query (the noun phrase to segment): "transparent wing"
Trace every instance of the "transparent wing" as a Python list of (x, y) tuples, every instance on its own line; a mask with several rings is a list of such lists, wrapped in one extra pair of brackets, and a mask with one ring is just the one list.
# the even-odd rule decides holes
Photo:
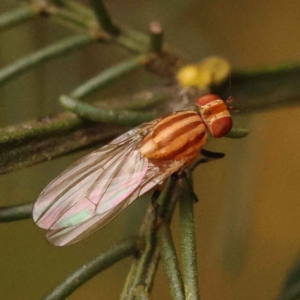
[(57, 178), (48, 185), (41, 194), (34, 206), (33, 213), (33, 218), (37, 225), (43, 228), (54, 230), (77, 225), (92, 218), (97, 214), (104, 215), (109, 211), (113, 214), (113, 208), (125, 199), (139, 186), (147, 170), (148, 160), (141, 156), (140, 152), (136, 150), (137, 146), (147, 133), (147, 128), (153, 124), (146, 124), (130, 131), (121, 136), (107, 145), (95, 151), (84, 157), (69, 167)]
[(50, 229), (47, 233), (47, 238), (50, 243), (57, 246), (66, 246), (77, 242), (92, 234), (108, 222), (124, 209), (136, 199), (163, 181), (182, 166), (184, 162), (176, 161), (167, 161), (159, 167), (155, 166), (149, 161), (147, 171), (142, 179), (141, 183), (127, 198), (120, 202), (112, 209), (95, 215), (88, 220), (77, 225), (72, 226), (56, 230)]

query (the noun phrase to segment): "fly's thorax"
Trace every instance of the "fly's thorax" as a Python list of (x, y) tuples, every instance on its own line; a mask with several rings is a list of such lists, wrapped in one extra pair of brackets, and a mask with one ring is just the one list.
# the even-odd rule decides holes
[(200, 115), (194, 111), (188, 110), (186, 111), (180, 111), (159, 121), (153, 128), (153, 131), (147, 135), (140, 145), (140, 152), (149, 159), (160, 160), (179, 160), (183, 159), (186, 163), (198, 156), (198, 154), (201, 148), (205, 143), (207, 138), (206, 128)]
[(229, 111), (224, 101), (220, 99), (217, 95), (211, 94), (199, 98), (197, 102), (197, 106), (200, 114), (204, 122), (209, 130), (213, 136), (217, 138), (225, 136), (231, 129), (232, 125), (232, 119)]

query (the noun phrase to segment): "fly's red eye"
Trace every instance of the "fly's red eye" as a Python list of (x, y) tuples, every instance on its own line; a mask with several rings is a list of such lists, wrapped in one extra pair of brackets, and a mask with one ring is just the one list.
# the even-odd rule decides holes
[(204, 96), (203, 96), (198, 99), (197, 102), (198, 105), (202, 106), (216, 100), (218, 100), (221, 98), (217, 95), (213, 94), (209, 94)]
[(231, 130), (232, 126), (232, 120), (230, 116), (224, 116), (226, 117), (221, 117), (216, 119), (211, 123), (211, 127), (210, 130), (212, 134), (215, 138), (219, 138), (225, 136)]

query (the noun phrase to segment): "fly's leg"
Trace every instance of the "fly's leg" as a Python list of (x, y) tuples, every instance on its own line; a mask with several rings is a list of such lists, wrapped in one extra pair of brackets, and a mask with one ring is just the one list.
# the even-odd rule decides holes
[(219, 152), (215, 152), (204, 149), (201, 149), (200, 152), (204, 157), (200, 158), (197, 159), (189, 168), (190, 171), (192, 171), (197, 168), (199, 164), (205, 163), (218, 159), (222, 158), (226, 155), (223, 153)]
[(222, 158), (226, 155), (223, 153), (219, 152), (215, 152), (204, 149), (201, 149), (200, 152), (202, 155), (208, 158), (219, 159), (217, 158)]
[(187, 175), (187, 171), (183, 171), (180, 173), (175, 173), (175, 176), (176, 174), (178, 180), (180, 179), (184, 180), (184, 181), (186, 184), (189, 192), (191, 196), (194, 200), (195, 203), (199, 201), (198, 197), (197, 196), (194, 191), (193, 186), (191, 181)]
[(194, 193), (194, 189), (192, 183), (187, 177), (186, 175), (185, 180), (185, 181), (188, 187), (190, 193), (193, 198), (195, 203), (199, 202), (199, 200), (195, 192)]
[(160, 206), (158, 202), (157, 201), (161, 193), (161, 190), (157, 188), (153, 193), (151, 197), (151, 204), (152, 204), (155, 211), (158, 212)]

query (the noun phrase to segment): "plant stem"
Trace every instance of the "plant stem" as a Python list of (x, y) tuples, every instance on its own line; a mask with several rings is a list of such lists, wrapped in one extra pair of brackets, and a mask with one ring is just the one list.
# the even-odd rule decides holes
[(145, 290), (143, 286), (140, 286), (136, 288), (135, 293), (135, 300), (149, 300), (151, 299), (149, 294)]
[(243, 78), (244, 77), (248, 79), (248, 78), (253, 77), (260, 77), (265, 75), (274, 74), (281, 75), (285, 75), (290, 72), (300, 70), (300, 66), (299, 62), (290, 62), (292, 63), (288, 63), (277, 65), (272, 66), (260, 67), (250, 68), (242, 70), (236, 69), (233, 72), (233, 77)]
[(96, 107), (87, 103), (82, 102), (66, 96), (60, 96), (60, 102), (63, 107), (73, 112), (77, 115), (91, 121), (101, 122), (106, 123), (118, 125), (129, 126), (135, 126), (153, 119), (157, 116), (153, 113), (138, 112), (132, 111), (120, 110), (104, 109)]
[[(64, 121), (59, 119), (52, 120), (49, 116), (47, 125), (40, 122), (40, 127), (31, 129), (29, 124), (29, 131), (27, 134), (27, 128), (22, 128), (23, 124), (16, 126), (11, 126), (10, 128), (18, 127), (14, 135), (10, 136), (9, 129), (7, 130), (6, 137), (0, 148), (0, 174), (4, 174), (13, 171), (42, 162), (50, 159), (90, 145), (96, 142), (106, 142), (116, 136), (124, 132), (124, 128), (116, 126), (101, 124), (96, 124), (86, 121), (84, 122), (78, 118), (74, 120), (70, 119), (71, 127), (67, 120), (64, 128)], [(56, 129), (60, 122), (63, 128)], [(66, 113), (60, 115), (63, 120), (65, 117)], [(36, 123), (35, 120), (30, 122)], [(73, 119), (75, 117), (72, 113)]]
[(170, 288), (172, 299), (181, 300), (185, 300), (184, 290), (178, 261), (172, 236), (170, 231), (169, 226), (163, 223), (160, 228), (158, 234), (158, 238), (160, 247), (160, 251), (162, 259), (163, 260), (166, 273), (169, 280)]
[(20, 24), (29, 20), (38, 15), (39, 13), (38, 9), (37, 9), (32, 5), (24, 5), (14, 10), (4, 13), (0, 15), (0, 30), (2, 30), (7, 29)]
[(175, 178), (171, 177), (167, 182), (167, 183), (156, 202), (162, 203), (159, 208), (158, 213), (157, 211), (152, 203), (150, 204), (140, 229), (139, 236), (145, 239), (146, 246), (140, 257), (135, 259), (133, 262), (125, 283), (121, 297), (122, 300), (131, 300), (135, 299), (135, 293), (136, 289), (142, 286), (144, 291), (150, 293), (153, 285), (154, 277), (156, 273), (160, 257), (160, 252), (157, 243), (157, 228), (156, 224), (158, 215), (165, 218), (165, 222), (169, 223), (171, 219), (177, 199), (176, 195), (177, 191)]
[(245, 137), (249, 134), (249, 130), (246, 128), (241, 126), (234, 122), (232, 128), (228, 134), (224, 137), (235, 139), (237, 139)]
[(32, 214), (33, 203), (26, 203), (28, 204), (15, 205), (4, 207), (0, 207), (0, 222), (10, 222), (22, 220), (26, 219), (31, 218)]
[(102, 253), (94, 259), (84, 265), (78, 269), (72, 274), (65, 279), (65, 281), (58, 286), (49, 294), (43, 300), (62, 300), (71, 294), (80, 286), (86, 282), (94, 276), (104, 270), (110, 267), (122, 259), (131, 255), (136, 251), (136, 237), (131, 237), (118, 242), (114, 245), (110, 247), (107, 251)]
[(120, 32), (120, 29), (116, 26), (114, 25), (108, 12), (103, 1), (101, 0), (89, 0), (89, 2), (92, 7), (94, 11), (98, 21), (103, 29), (107, 32), (113, 36), (117, 36)]
[(85, 97), (93, 92), (97, 89), (100, 89), (113, 82), (117, 79), (146, 64), (148, 60), (146, 55), (142, 55), (137, 57), (124, 61), (110, 68), (103, 71), (98, 75), (77, 87), (70, 95), (73, 98), (81, 98)]
[(159, 22), (152, 22), (150, 25), (150, 51), (158, 53), (162, 51), (163, 45), (163, 31)]
[(183, 194), (179, 201), (180, 221), (181, 245), (181, 252), (183, 263), (183, 278), (186, 298), (192, 300), (196, 300), (200, 299), (199, 293), (198, 278), (197, 262), (196, 243), (195, 231), (194, 214), (194, 199), (189, 192), (191, 192), (185, 180), (191, 180), (191, 178), (182, 178), (180, 181), (183, 190)]
[(52, 16), (53, 20), (58, 22), (60, 21), (68, 27), (72, 28), (76, 28), (77, 30), (82, 29), (82, 31), (89, 28), (90, 24), (90, 21), (78, 14), (64, 8), (56, 8), (51, 11)]
[(0, 85), (7, 81), (21, 74), (31, 68), (37, 67), (43, 62), (60, 56), (66, 53), (84, 46), (92, 41), (92, 37), (85, 34), (80, 34), (82, 35), (77, 35), (70, 38), (65, 39), (42, 49), (23, 58), (22, 58), (10, 65), (1, 69), (0, 72)]

